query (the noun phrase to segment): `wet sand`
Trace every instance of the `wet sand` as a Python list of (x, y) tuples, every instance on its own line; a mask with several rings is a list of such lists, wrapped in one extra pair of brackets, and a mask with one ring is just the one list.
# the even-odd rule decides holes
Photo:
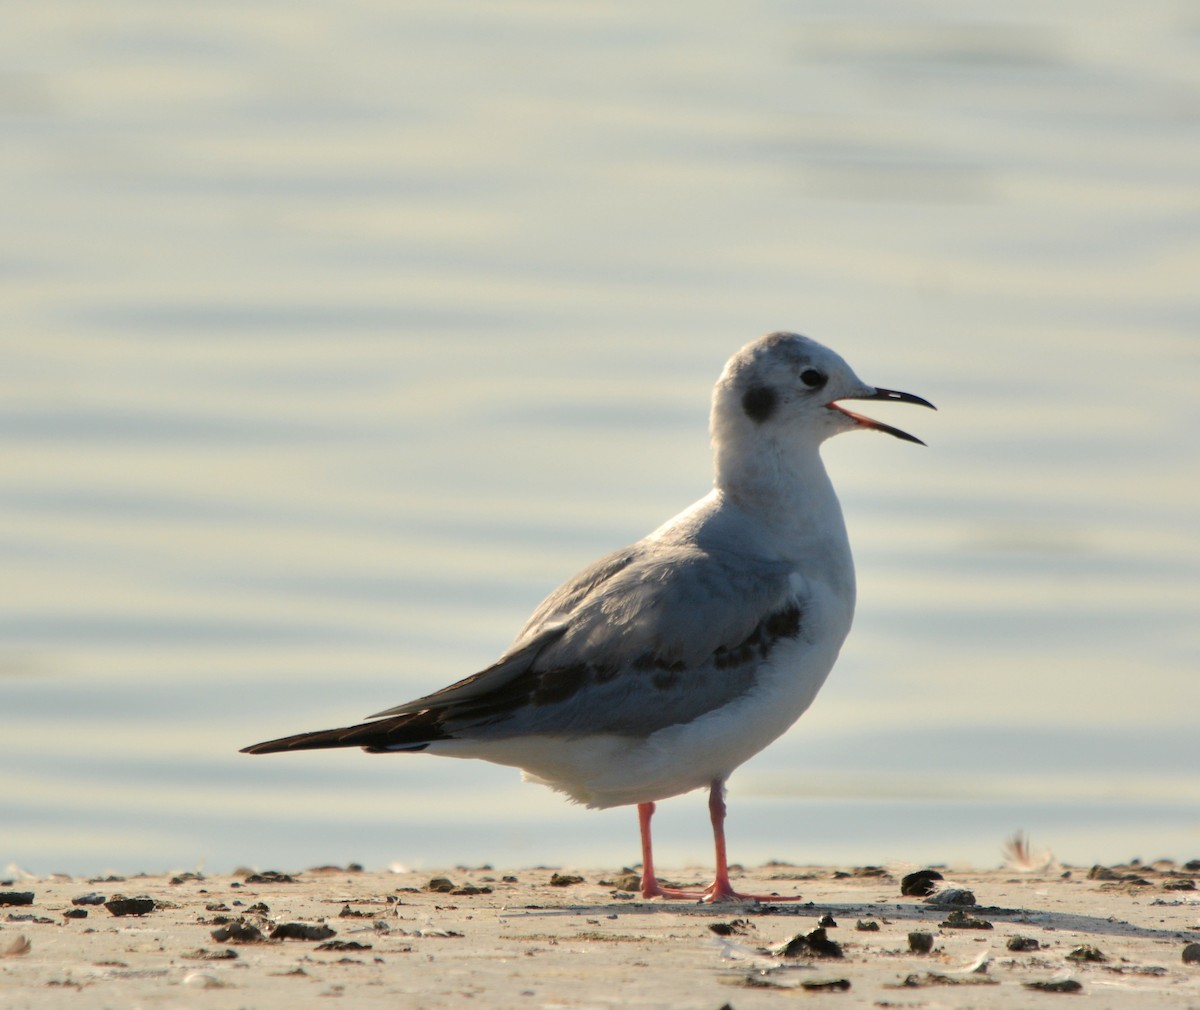
[[(258, 1008), (320, 1005), (324, 998), (341, 998), (354, 1007), (628, 1007), (756, 1010), (807, 998), (845, 1007), (1034, 1007), (1081, 999), (1095, 1006), (1200, 1008), (1200, 946), (1200, 864), (1156, 863), (1114, 867), (976, 871), (942, 867), (939, 894), (901, 894), (903, 878), (920, 867), (804, 867), (773, 864), (736, 873), (738, 889), (804, 895), (803, 903), (722, 906), (640, 900), (630, 890), (629, 870), (465, 869), (395, 873), (332, 866), (282, 874), (241, 872), (231, 876), (161, 875), (112, 880), (11, 878), (0, 890), (0, 1005), (13, 1009), (73, 1006)], [(667, 874), (676, 883), (702, 882), (702, 869)]]

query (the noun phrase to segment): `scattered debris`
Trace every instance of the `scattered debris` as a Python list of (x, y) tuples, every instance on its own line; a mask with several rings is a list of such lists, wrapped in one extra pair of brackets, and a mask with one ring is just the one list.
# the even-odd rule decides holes
[(318, 945), (315, 949), (322, 951), (345, 951), (368, 950), (373, 949), (373, 945), (356, 941), (333, 940), (329, 940)]
[(817, 925), (824, 928), (837, 928), (838, 925), (832, 914), (826, 913), (819, 918)]
[(878, 932), (880, 929), (880, 925), (877, 921), (871, 920), (858, 920), (855, 927), (857, 931), (867, 931)]
[(292, 875), (275, 871), (263, 871), (261, 872), (251, 873), (243, 879), (245, 883), (296, 883), (296, 877)]
[(1078, 947), (1069, 952), (1066, 956), (1067, 959), (1078, 962), (1086, 962), (1103, 963), (1109, 960), (1096, 946), (1084, 944)]
[(341, 918), (374, 918), (377, 913), (350, 908), (352, 907), (346, 903), (337, 916)]
[(905, 875), (901, 882), (901, 896), (925, 897), (934, 893), (937, 888), (935, 882), (945, 879), (941, 873), (932, 869), (924, 869)]

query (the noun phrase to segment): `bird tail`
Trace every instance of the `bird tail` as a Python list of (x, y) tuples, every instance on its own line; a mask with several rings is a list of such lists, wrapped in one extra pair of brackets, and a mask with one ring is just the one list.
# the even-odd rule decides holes
[(432, 719), (428, 718), (429, 713), (424, 712), (391, 718), (375, 720), (346, 727), (297, 734), (260, 743), (241, 749), (241, 753), (262, 754), (290, 751), (352, 747), (360, 747), (369, 752), (422, 751), (436, 740), (449, 738)]

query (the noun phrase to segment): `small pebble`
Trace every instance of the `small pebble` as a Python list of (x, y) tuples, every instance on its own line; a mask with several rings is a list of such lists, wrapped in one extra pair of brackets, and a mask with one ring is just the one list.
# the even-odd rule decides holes
[(0, 905), (29, 905), (33, 903), (36, 892), (0, 891)]
[(1200, 943), (1193, 942), (1185, 946), (1182, 953), (1182, 961), (1187, 964), (1200, 964)]
[(1082, 990), (1082, 984), (1075, 980), (1067, 979), (1068, 980), (1029, 982), (1023, 984), (1025, 988), (1036, 991), (1060, 993), (1074, 993)]
[(943, 928), (964, 929), (974, 929), (989, 930), (994, 928), (992, 923), (986, 920), (973, 918), (961, 910), (957, 910), (950, 912), (947, 918), (940, 924)]
[(185, 976), (182, 984), (197, 988), (213, 989), (226, 987), (226, 983), (214, 975), (194, 972)]
[(1014, 935), (1008, 939), (1006, 946), (1008, 950), (1019, 952), (1023, 952), (1032, 951), (1040, 949), (1040, 943), (1037, 939), (1020, 935)]
[(924, 869), (905, 875), (901, 882), (901, 896), (925, 897), (933, 893), (936, 889), (935, 881), (944, 879), (940, 872), (930, 869)]
[(104, 907), (114, 916), (142, 916), (154, 911), (157, 903), (152, 898), (145, 896), (129, 897), (117, 896), (103, 903)]
[(931, 952), (934, 944), (934, 937), (932, 933), (921, 931), (915, 931), (908, 934), (908, 938), (909, 948), (911, 952), (919, 954), (927, 954)]
[(1096, 947), (1092, 945), (1082, 945), (1069, 952), (1066, 956), (1067, 959), (1079, 962), (1093, 962), (1098, 963), (1107, 962), (1108, 958)]
[(584, 878), (580, 876), (554, 873), (549, 882), (551, 886), (562, 887), (578, 884), (584, 882)]

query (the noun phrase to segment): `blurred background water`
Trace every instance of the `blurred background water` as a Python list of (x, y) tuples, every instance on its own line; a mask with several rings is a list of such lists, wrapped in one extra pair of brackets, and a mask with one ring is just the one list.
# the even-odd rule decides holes
[[(366, 863), (620, 864), (638, 858), (633, 811), (585, 812), (493, 765), (346, 752), (247, 758), (237, 748), (269, 737), (353, 720), (489, 665), (544, 594), (598, 554), (632, 541), (708, 489), (707, 396), (727, 356), (764, 330), (796, 328), (836, 347), (867, 381), (928, 396), (940, 414), (885, 407), (874, 413), (927, 439), (929, 450), (866, 434), (827, 445), (861, 575), (857, 626), (813, 711), (731, 780), (730, 851), (738, 860), (997, 862), (1002, 839), (1021, 827), (1065, 861), (1200, 856), (1200, 450), (1200, 13), (1192, 2), (754, 1), (745, 4), (220, 2), (197, 5), (53, 0), (8, 8), (0, 48), (0, 565), (0, 860), (35, 872)], [(662, 804), (658, 837), (663, 865), (711, 859), (703, 795)]]

